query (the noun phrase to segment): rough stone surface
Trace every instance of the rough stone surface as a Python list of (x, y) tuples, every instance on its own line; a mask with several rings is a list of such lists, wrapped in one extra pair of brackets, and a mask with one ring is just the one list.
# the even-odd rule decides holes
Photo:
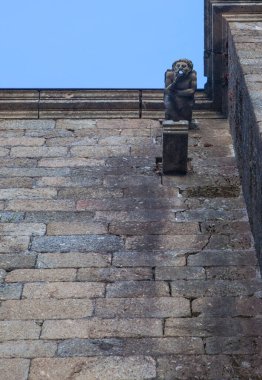
[(111, 255), (109, 254), (94, 253), (90, 252), (86, 253), (71, 252), (69, 253), (61, 253), (63, 254), (55, 253), (38, 254), (37, 265), (38, 268), (76, 268), (95, 267), (93, 268), (100, 267), (108, 267), (111, 262)]
[(130, 237), (126, 238), (126, 248), (130, 250), (138, 250), (136, 249), (146, 250), (150, 249), (154, 250), (161, 249), (165, 250), (180, 249), (199, 249), (204, 248), (208, 241), (208, 239), (206, 236), (192, 235), (179, 235), (175, 236), (169, 235), (162, 235), (158, 236), (150, 235), (145, 235), (141, 237), (140, 236)]
[(41, 210), (52, 211), (56, 210), (63, 211), (74, 211), (75, 209), (75, 202), (73, 201), (55, 200), (41, 200), (38, 199), (34, 200), (12, 200), (8, 202), (6, 209), (12, 211), (43, 211)]
[(139, 318), (143, 317), (147, 318), (159, 318), (176, 316), (181, 317), (185, 317), (190, 315), (190, 305), (189, 301), (183, 298), (178, 298), (163, 297), (159, 298), (129, 298), (114, 298), (96, 301), (95, 315), (102, 318)]
[(226, 355), (216, 355), (212, 356), (210, 355), (182, 356), (178, 355), (176, 356), (162, 357), (157, 360), (158, 368), (157, 372), (159, 380), (174, 380), (174, 373), (177, 379), (181, 380), (196, 379), (213, 379), (211, 380), (220, 379), (230, 380), (233, 378), (254, 379), (258, 380), (261, 376), (261, 362), (259, 355), (255, 356), (247, 355), (236, 355), (232, 356)]
[(48, 357), (53, 357), (57, 349), (56, 343), (37, 340), (32, 341), (30, 340), (22, 341), (17, 341), (4, 342), (0, 347), (0, 353), (1, 357), (6, 358), (15, 358), (13, 357), (22, 358)]
[(223, 317), (227, 316), (238, 317), (236, 316), (249, 317), (253, 317), (260, 314), (262, 309), (262, 299), (255, 297), (228, 297), (206, 297), (200, 298), (193, 300), (192, 305), (192, 310), (194, 315), (215, 316)]
[(26, 359), (0, 359), (0, 369), (1, 375), (3, 379), (22, 380), (27, 380), (28, 378), (29, 368), (30, 364), (30, 360)]
[[(261, 72), (262, 56), (261, 45), (251, 40), (250, 31), (256, 33), (255, 37), (261, 40), (262, 36), (261, 27), (256, 24), (261, 25), (261, 17), (257, 19), (244, 22), (228, 22), (228, 29), (229, 69), (228, 77), (229, 79), (228, 88), (228, 112), (232, 134), (242, 180), (243, 190), (246, 202), (253, 234), (260, 264), (262, 266), (262, 213), (261, 190), (262, 180), (261, 176), (262, 164), (261, 148), (262, 144), (261, 137), (261, 106), (262, 102), (261, 91), (261, 82), (257, 74)], [(238, 38), (247, 39), (241, 42)]]
[(171, 286), (172, 296), (181, 296), (189, 298), (216, 296), (251, 296), (261, 289), (262, 285), (262, 281), (245, 281), (217, 280), (186, 280), (181, 280), (177, 281), (172, 281)]
[(0, 269), (0, 283), (4, 282), (4, 280), (6, 276), (6, 271), (4, 269)]
[(232, 336), (234, 337), (211, 337), (205, 339), (206, 351), (207, 354), (222, 354), (220, 353), (229, 354), (241, 354), (243, 355), (259, 353), (261, 352), (261, 342), (259, 339), (252, 337), (253, 338), (245, 337), (238, 337)]
[(16, 299), (20, 299), (22, 288), (23, 287), (19, 284), (0, 284), (0, 300)]
[(77, 277), (78, 281), (100, 281), (109, 282), (129, 280), (134, 280), (138, 281), (145, 280), (153, 280), (153, 273), (151, 268), (115, 268), (109, 267), (107, 268), (87, 268), (79, 269)]
[(41, 327), (37, 322), (33, 321), (1, 321), (0, 324), (0, 340), (2, 341), (19, 340), (38, 340), (41, 332)]
[(35, 299), (42, 298), (40, 299), (50, 298), (54, 299), (75, 298), (96, 298), (103, 297), (105, 293), (105, 285), (98, 283), (91, 283), (63, 282), (55, 282), (53, 283), (49, 282), (47, 283), (25, 284), (23, 290), (23, 298), (30, 299)]
[(195, 234), (199, 232), (199, 227), (198, 223), (192, 223), (158, 222), (123, 222), (114, 222), (109, 224), (109, 229), (110, 233), (118, 235), (158, 235), (165, 234), (170, 235), (168, 234), (180, 235), (184, 234), (187, 235), (191, 234)]
[(57, 191), (53, 189), (26, 189), (21, 188), (17, 189), (1, 189), (0, 192), (0, 199), (6, 200), (13, 199), (32, 199), (36, 198), (51, 199), (56, 197), (57, 193)]
[(128, 337), (132, 338), (149, 337), (161, 337), (163, 333), (162, 322), (160, 319), (147, 318), (121, 319), (101, 319), (95, 318), (88, 320), (81, 320), (75, 321), (73, 320), (45, 321), (42, 329), (41, 338), (46, 339), (60, 339), (81, 338), (100, 339), (112, 337), (124, 338)]
[(108, 284), (106, 290), (106, 294), (108, 298), (121, 298), (128, 297), (126, 298), (135, 297), (163, 297), (169, 295), (169, 288), (168, 284), (163, 281), (155, 281), (157, 282), (149, 281), (119, 281), (113, 284)]
[(46, 224), (54, 222), (61, 222), (82, 223), (86, 222), (90, 220), (94, 217), (94, 212), (83, 212), (79, 213), (79, 212), (56, 211), (51, 211), (47, 212), (42, 210), (41, 211), (31, 212), (26, 212), (25, 217), (25, 221), (27, 222), (38, 223), (44, 223)]
[(177, 280), (193, 280), (206, 279), (206, 275), (205, 270), (203, 267), (191, 267), (184, 266), (186, 267), (157, 267), (155, 271), (155, 276), (156, 280), (164, 280), (168, 281)]
[(11, 149), (11, 157), (58, 157), (62, 156), (62, 157), (66, 156), (67, 152), (67, 148), (61, 147), (54, 147), (56, 148), (50, 147), (45, 147), (47, 146), (43, 147), (15, 147)]
[(44, 235), (46, 231), (46, 227), (44, 224), (40, 224), (26, 223), (25, 224), (21, 223), (17, 225), (17, 223), (4, 223), (0, 224), (0, 233), (4, 235), (10, 235), (15, 236), (19, 235), (24, 236), (32, 236), (30, 235), (36, 236), (40, 236)]
[(5, 254), (0, 254), (0, 267), (6, 270), (11, 270), (21, 268), (34, 268), (36, 259), (36, 254), (27, 253), (23, 254), (9, 254), (3, 253)]
[(87, 340), (83, 339), (67, 340), (58, 345), (58, 355), (62, 357), (78, 356), (123, 355), (122, 356), (140, 354), (152, 355), (175, 354), (179, 354), (183, 353), (192, 354), (199, 354), (204, 352), (202, 339), (198, 338), (188, 338), (181, 337), (177, 338), (160, 338), (122, 339), (107, 339), (103, 341), (99, 340)]
[(0, 311), (0, 320), (16, 320), (51, 319), (74, 318), (83, 318), (92, 315), (93, 310), (93, 306), (92, 301), (88, 300), (68, 299), (61, 300), (45, 299), (33, 299), (28, 300), (20, 300), (15, 301), (9, 300), (2, 303)]
[(74, 269), (23, 269), (18, 269), (9, 273), (6, 278), (6, 282), (10, 283), (11, 282), (29, 282), (50, 281), (71, 281), (75, 280), (76, 274), (76, 270)]
[[(216, 113), (202, 110), (197, 113), (198, 130), (189, 130), (189, 159), (187, 176), (162, 176), (158, 156), (161, 149), (161, 126), (157, 120), (112, 120), (60, 119), (52, 122), (20, 121), (0, 122), (0, 147), (11, 152), (11, 156), (4, 156), (0, 166), (0, 268), (1, 303), (0, 308), (1, 372), (6, 380), (78, 380), (83, 379), (156, 380), (199, 379), (203, 380), (260, 379), (262, 374), (260, 355), (261, 345), (262, 284), (233, 152), (227, 121)], [(48, 91), (43, 97), (49, 100)]]
[(257, 265), (257, 260), (255, 256), (255, 252), (248, 250), (243, 251), (239, 250), (227, 250), (223, 251), (213, 250), (211, 251), (207, 250), (202, 252), (190, 255), (189, 254), (188, 261), (188, 266), (200, 266), (204, 265), (208, 267), (216, 266), (220, 267), (221, 266), (242, 266)]
[(103, 224), (95, 223), (69, 223), (68, 221), (68, 225), (66, 222), (62, 223), (58, 223), (52, 223), (48, 224), (47, 229), (47, 235), (52, 236), (72, 235), (76, 235), (103, 234), (107, 233), (107, 225)]
[(49, 378), (53, 380), (58, 380), (65, 379), (69, 374), (79, 380), (107, 380), (110, 378), (117, 380), (129, 380), (152, 379), (156, 377), (156, 364), (154, 359), (143, 355), (143, 356), (118, 357), (92, 358), (72, 358), (68, 359), (58, 358), (50, 360), (46, 359), (33, 359), (29, 380), (44, 380)]
[(35, 238), (32, 245), (32, 250), (43, 253), (79, 251), (80, 252), (93, 252), (91, 251), (110, 252), (120, 250), (123, 246), (123, 242), (121, 238), (117, 236), (97, 235), (80, 235), (76, 236), (72, 235), (72, 236), (45, 237)]
[(29, 236), (6, 236), (2, 235), (0, 239), (0, 253), (10, 253), (14, 252), (18, 253), (27, 250), (28, 246), (29, 246), (30, 240)]
[(207, 267), (206, 270), (206, 275), (207, 279), (230, 280), (249, 280), (259, 278), (260, 276), (259, 268), (255, 266), (253, 268), (252, 266), (248, 267), (244, 267), (239, 266), (239, 267), (234, 266), (228, 267), (220, 266), (218, 267)]
[(256, 336), (256, 331), (258, 331), (262, 323), (261, 318), (242, 318), (220, 317), (208, 318), (199, 316), (195, 318), (167, 318), (165, 325), (165, 336), (190, 336), (194, 334), (194, 336), (204, 337), (233, 336)]
[[(186, 255), (187, 251), (180, 250), (178, 251), (168, 251), (163, 251), (155, 252), (147, 251), (143, 252), (135, 251), (121, 252), (117, 252), (113, 254), (113, 265), (120, 267), (159, 267), (157, 266), (177, 267), (186, 266)], [(180, 270), (177, 268), (173, 268), (173, 270)]]

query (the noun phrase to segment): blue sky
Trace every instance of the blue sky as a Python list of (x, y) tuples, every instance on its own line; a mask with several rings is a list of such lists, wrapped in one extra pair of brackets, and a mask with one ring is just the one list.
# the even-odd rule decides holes
[(0, 88), (163, 88), (164, 71), (171, 66), (173, 61), (180, 58), (188, 58), (192, 60), (198, 73), (198, 87), (203, 88), (205, 81), (203, 74), (203, 0), (9, 0), (2, 0), (0, 7), (0, 31), (1, 61)]

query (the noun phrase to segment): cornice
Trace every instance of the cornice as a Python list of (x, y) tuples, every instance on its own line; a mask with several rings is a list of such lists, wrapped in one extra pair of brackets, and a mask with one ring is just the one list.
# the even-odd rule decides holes
[[(159, 119), (164, 117), (163, 93), (163, 89), (56, 89), (43, 89), (38, 90), (34, 89), (30, 90), (22, 89), (4, 89), (0, 91), (0, 118), (4, 119), (9, 118), (25, 119), (74, 118), (151, 118)], [(195, 110), (210, 110), (212, 107), (212, 102), (208, 99), (203, 91), (199, 90), (196, 94)]]

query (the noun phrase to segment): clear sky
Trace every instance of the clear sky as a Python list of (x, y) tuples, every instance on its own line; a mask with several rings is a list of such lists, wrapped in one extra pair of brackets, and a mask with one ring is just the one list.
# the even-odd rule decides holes
[(203, 0), (2, 0), (0, 7), (0, 33), (1, 59), (0, 88), (163, 88), (164, 71), (171, 66), (173, 61), (180, 58), (188, 58), (192, 60), (198, 73), (198, 87), (203, 88), (205, 81), (203, 75)]

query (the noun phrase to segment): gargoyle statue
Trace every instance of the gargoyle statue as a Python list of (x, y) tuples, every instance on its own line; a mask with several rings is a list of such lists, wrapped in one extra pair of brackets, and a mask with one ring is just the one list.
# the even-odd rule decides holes
[(192, 125), (192, 111), (194, 104), (194, 95), (196, 90), (197, 84), (197, 74), (195, 70), (193, 70), (193, 64), (191, 60), (185, 59), (179, 59), (173, 63), (172, 68), (167, 70), (165, 74), (165, 89), (164, 93), (165, 115), (165, 120), (174, 120), (172, 121), (187, 120)]

